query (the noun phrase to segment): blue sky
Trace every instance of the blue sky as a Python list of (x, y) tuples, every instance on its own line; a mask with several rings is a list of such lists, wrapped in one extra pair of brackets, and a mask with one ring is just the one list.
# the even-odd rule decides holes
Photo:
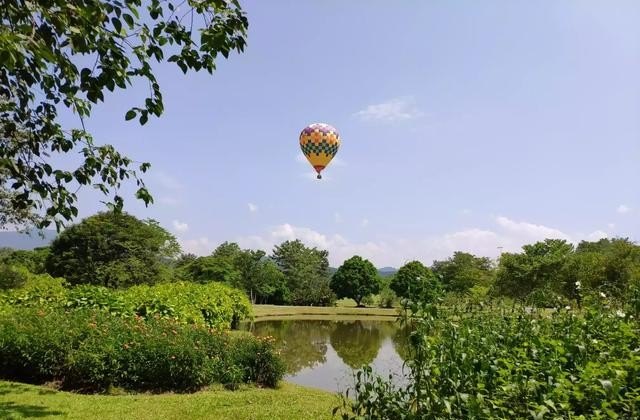
[[(242, 2), (250, 22), (247, 51), (219, 61), (215, 74), (183, 74), (176, 66), (155, 66), (164, 95), (166, 114), (142, 127), (124, 120), (125, 110), (141, 101), (146, 90), (139, 87), (107, 96), (107, 102), (96, 107), (88, 128), (99, 142), (110, 143), (137, 160), (153, 163), (146, 180), (157, 202), (148, 209), (127, 194), (126, 209), (137, 216), (155, 218), (178, 236), (185, 250), (205, 255), (224, 240), (236, 240), (243, 246), (270, 250), (274, 243), (295, 238), (329, 250), (334, 265), (356, 253), (371, 259), (377, 266), (396, 265), (416, 258), (428, 263), (460, 249), (490, 256), (549, 236), (575, 241), (610, 236), (640, 237), (640, 1), (404, 1), (251, 1)], [(301, 157), (297, 139), (301, 129), (311, 122), (327, 122), (341, 132), (342, 146), (322, 181), (315, 180), (312, 169)], [(101, 209), (99, 194), (82, 191), (81, 217)]]

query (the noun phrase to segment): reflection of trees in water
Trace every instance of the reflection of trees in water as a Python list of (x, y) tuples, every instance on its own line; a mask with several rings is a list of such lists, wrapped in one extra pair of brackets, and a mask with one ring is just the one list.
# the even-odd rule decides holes
[(355, 369), (359, 368), (363, 365), (368, 365), (374, 360), (377, 355), (382, 342), (384, 338), (384, 334), (379, 329), (380, 325), (376, 323), (369, 323), (361, 321), (354, 321), (352, 322), (337, 322), (335, 328), (331, 333), (331, 344), (340, 358), (349, 366)]
[(409, 327), (403, 326), (404, 327), (397, 328), (392, 338), (393, 344), (396, 351), (403, 361), (405, 361), (409, 358), (410, 354), (410, 344), (409, 340), (411, 331)]
[(275, 338), (282, 357), (285, 362), (288, 374), (294, 374), (305, 368), (326, 362), (327, 341), (335, 323), (328, 321), (285, 321), (270, 321), (258, 322), (253, 325), (253, 333), (258, 336), (271, 336)]

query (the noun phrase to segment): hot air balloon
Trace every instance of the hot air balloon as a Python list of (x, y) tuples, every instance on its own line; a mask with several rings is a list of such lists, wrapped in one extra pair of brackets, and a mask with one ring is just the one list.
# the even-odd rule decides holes
[(336, 155), (340, 145), (340, 137), (338, 131), (330, 125), (323, 123), (313, 123), (304, 128), (301, 133), (299, 139), (302, 152), (318, 174), (317, 178), (322, 179), (321, 173)]

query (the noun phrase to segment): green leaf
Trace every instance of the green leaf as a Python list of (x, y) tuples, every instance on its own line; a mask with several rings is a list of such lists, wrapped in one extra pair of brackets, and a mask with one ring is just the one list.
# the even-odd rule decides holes
[(136, 112), (134, 110), (130, 110), (126, 113), (125, 118), (125, 120), (128, 121), (136, 117)]

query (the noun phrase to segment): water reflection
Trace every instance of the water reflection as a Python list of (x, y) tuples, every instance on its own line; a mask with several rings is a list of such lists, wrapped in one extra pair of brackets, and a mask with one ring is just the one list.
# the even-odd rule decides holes
[(350, 322), (337, 322), (330, 336), (330, 341), (331, 345), (344, 363), (354, 369), (371, 364), (378, 354), (383, 338), (378, 325), (370, 323), (365, 324), (363, 321), (354, 321)]
[(286, 381), (327, 389), (333, 391), (340, 391), (353, 384), (353, 369), (357, 369), (365, 365), (371, 365), (374, 370), (385, 377), (390, 374), (402, 378), (403, 348), (406, 336), (395, 321), (370, 321), (366, 320), (346, 321), (302, 320), (275, 320), (273, 321), (261, 321), (251, 324), (245, 324), (244, 328), (249, 330), (258, 336), (270, 336), (274, 337), (287, 367)]

